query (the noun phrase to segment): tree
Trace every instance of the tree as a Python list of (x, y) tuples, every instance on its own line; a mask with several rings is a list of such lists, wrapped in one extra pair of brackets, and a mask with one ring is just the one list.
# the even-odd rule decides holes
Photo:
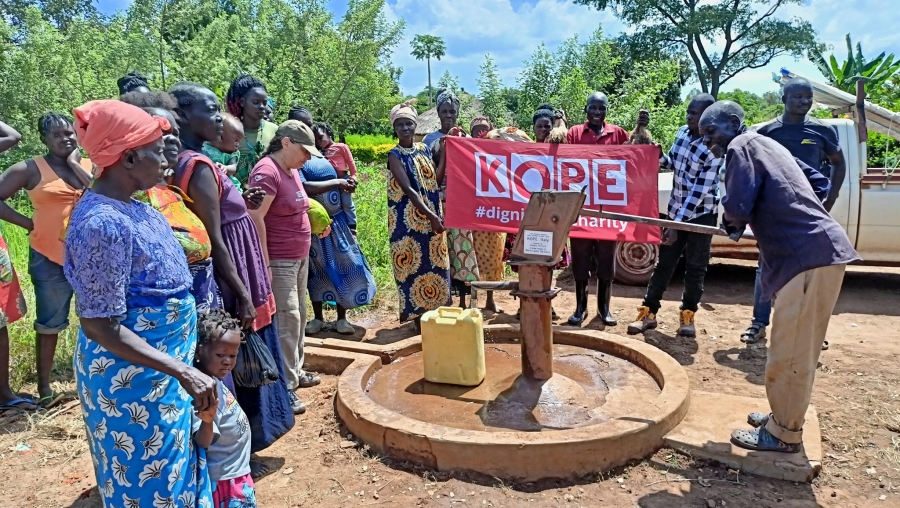
[(440, 78), (437, 83), (438, 89), (445, 88), (453, 91), (459, 94), (460, 90), (460, 86), (458, 77), (450, 74), (450, 72), (445, 70), (444, 74)]
[(743, 70), (763, 67), (777, 56), (788, 54), (799, 57), (809, 50), (816, 48), (815, 32), (808, 21), (797, 19), (787, 21), (774, 18), (778, 10), (785, 5), (800, 4), (805, 0), (576, 0), (576, 3), (602, 9), (611, 8), (621, 20), (635, 29), (635, 36), (644, 40), (649, 47), (669, 47), (680, 46), (686, 49), (703, 92), (717, 96), (721, 86)]
[(633, 78), (637, 64), (641, 62), (652, 61), (670, 60), (678, 63), (679, 67), (678, 79), (672, 82), (667, 89), (662, 93), (667, 105), (674, 106), (682, 103), (682, 89), (693, 76), (693, 68), (686, 50), (680, 47), (661, 47), (647, 43), (643, 38), (626, 34), (621, 34), (612, 41), (612, 53), (618, 56), (619, 61), (614, 70), (614, 79), (609, 88), (614, 90), (622, 87), (625, 82)]
[(433, 98), (433, 91), (431, 79), (431, 74), (430, 59), (434, 58), (439, 61), (446, 54), (446, 50), (444, 40), (438, 36), (427, 35), (416, 35), (413, 39), (411, 43), (412, 50), (411, 55), (420, 61), (424, 59), (427, 61), (428, 77), (428, 87), (430, 99), (429, 106)]
[[(222, 98), (234, 76), (247, 71), (262, 80), (277, 104), (275, 116), (283, 119), (292, 104), (304, 104), (312, 110), (317, 120), (328, 121), (339, 135), (346, 131), (371, 131), (388, 124), (386, 119), (391, 105), (399, 101), (397, 83), (400, 70), (390, 66), (389, 57), (401, 38), (403, 22), (388, 22), (384, 15), (385, 0), (350, 0), (345, 16), (336, 20), (323, 0), (135, 0), (127, 10), (108, 17), (80, 15), (68, 20), (63, 28), (35, 6), (24, 6), (16, 23), (10, 17), (0, 24), (0, 94), (13, 99), (0, 103), (0, 118), (24, 134), (24, 141), (14, 150), (0, 156), (0, 167), (39, 154), (42, 147), (34, 131), (37, 118), (48, 111), (67, 112), (89, 100), (117, 97), (116, 79), (132, 69), (148, 77), (152, 89), (166, 89), (179, 81), (195, 81), (207, 86)], [(195, 22), (195, 16), (202, 16), (202, 23)]]
[(481, 102), (483, 114), (488, 116), (496, 126), (503, 126), (507, 124), (509, 120), (509, 114), (506, 103), (502, 82), (499, 76), (499, 69), (490, 54), (486, 54), (484, 63), (480, 66), (477, 81), (480, 94), (479, 98)]
[(0, 17), (10, 21), (14, 25), (21, 27), (25, 21), (25, 13), (28, 8), (35, 8), (39, 9), (44, 19), (48, 21), (61, 30), (66, 30), (75, 18), (86, 17), (96, 17), (100, 15), (95, 7), (92, 0), (4, 0), (0, 5)]
[(519, 90), (518, 107), (516, 118), (518, 125), (531, 127), (531, 117), (538, 106), (549, 101), (556, 92), (559, 84), (557, 77), (558, 73), (558, 62), (542, 43), (527, 61), (518, 79)]
[(900, 72), (900, 61), (894, 62), (894, 54), (887, 55), (883, 52), (873, 60), (868, 61), (863, 55), (860, 42), (856, 46), (856, 54), (854, 55), (850, 34), (846, 34), (846, 41), (848, 53), (847, 58), (843, 65), (839, 65), (833, 53), (827, 63), (821, 51), (810, 51), (809, 57), (832, 86), (854, 94), (856, 93), (857, 81), (861, 79), (865, 82), (865, 91), (872, 91), (881, 87)]
[(769, 121), (777, 117), (782, 114), (784, 109), (781, 99), (781, 94), (777, 92), (766, 92), (762, 97), (750, 92), (737, 89), (729, 92), (721, 92), (719, 98), (722, 100), (730, 100), (741, 105), (745, 112), (745, 122), (749, 125), (753, 125)]

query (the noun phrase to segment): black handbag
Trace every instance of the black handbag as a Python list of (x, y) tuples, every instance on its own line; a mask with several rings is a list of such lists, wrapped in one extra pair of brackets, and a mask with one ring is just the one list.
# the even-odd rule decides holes
[(241, 343), (232, 375), (235, 385), (244, 388), (258, 388), (278, 380), (279, 374), (275, 360), (262, 338), (254, 331), (247, 329), (244, 333), (244, 339)]

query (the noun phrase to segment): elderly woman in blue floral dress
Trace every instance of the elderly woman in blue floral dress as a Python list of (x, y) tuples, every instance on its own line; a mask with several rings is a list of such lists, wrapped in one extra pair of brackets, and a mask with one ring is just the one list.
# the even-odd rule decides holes
[(81, 322), (74, 363), (75, 376), (99, 489), (105, 507), (171, 506), (186, 507), (211, 507), (212, 500), (204, 449), (193, 446), (191, 427), (193, 410), (203, 411), (216, 404), (216, 381), (192, 367), (197, 342), (195, 301), (189, 292), (192, 282), (184, 254), (163, 215), (149, 206), (130, 198), (135, 191), (149, 189), (157, 183), (165, 163), (163, 133), (170, 128), (169, 122), (120, 101), (94, 101), (74, 110), (78, 139), (95, 164), (95, 184), (74, 207), (66, 235), (64, 271), (76, 294), (76, 310)]

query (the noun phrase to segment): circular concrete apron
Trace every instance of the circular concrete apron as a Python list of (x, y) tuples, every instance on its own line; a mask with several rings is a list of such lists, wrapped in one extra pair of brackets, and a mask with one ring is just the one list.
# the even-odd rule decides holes
[(412, 461), (441, 471), (467, 470), (507, 479), (530, 481), (545, 478), (564, 478), (602, 471), (651, 454), (663, 445), (663, 437), (683, 419), (690, 405), (689, 382), (684, 369), (667, 354), (645, 343), (597, 331), (554, 327), (554, 377), (545, 383), (522, 379), (517, 327), (489, 326), (485, 327), (487, 379), (475, 388), (429, 383), (423, 379), (421, 353), (412, 354), (383, 366), (377, 357), (353, 362), (340, 377), (336, 402), (338, 413), (353, 434), (379, 452), (401, 460)]

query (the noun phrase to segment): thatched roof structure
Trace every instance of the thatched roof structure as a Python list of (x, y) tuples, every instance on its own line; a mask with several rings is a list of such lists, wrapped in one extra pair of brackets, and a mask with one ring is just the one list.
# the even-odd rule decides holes
[[(436, 108), (431, 108), (419, 115), (415, 134), (417, 140), (421, 140), (425, 135), (440, 129), (440, 121)], [(460, 94), (460, 98), (463, 105), (459, 114), (461, 124), (465, 122), (464, 128), (468, 131), (468, 121), (482, 114), (481, 111), (482, 104), (476, 97), (463, 93)]]

